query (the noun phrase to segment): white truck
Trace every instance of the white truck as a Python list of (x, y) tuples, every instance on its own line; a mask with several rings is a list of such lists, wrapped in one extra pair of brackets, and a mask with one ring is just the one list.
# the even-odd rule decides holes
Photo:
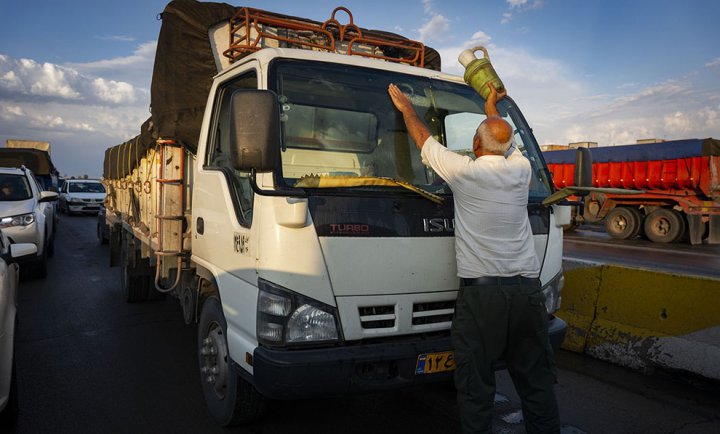
[[(439, 72), (439, 57), (433, 49), (390, 33), (356, 27), (347, 8), (337, 8), (325, 23), (217, 3), (170, 2), (163, 13), (152, 85), (152, 115), (136, 138), (106, 150), (104, 181), (108, 188), (106, 220), (110, 228), (111, 264), (122, 267), (121, 281), (129, 303), (168, 294), (179, 298), (187, 324), (197, 322), (199, 371), (208, 408), (219, 424), (226, 426), (255, 420), (268, 399), (309, 398), (378, 390), (449, 379), (454, 366), (449, 332), (459, 283), (455, 265), (452, 194), (447, 185), (421, 159), (387, 93), (388, 83), (396, 83), (409, 95), (436, 138), (456, 152), (469, 152), (475, 128), (484, 117), (484, 100), (460, 78)], [(528, 209), (546, 297), (551, 340), (556, 348), (564, 336), (565, 323), (552, 315), (559, 307), (562, 284), (562, 226), (569, 223), (569, 207), (541, 203), (555, 191), (530, 128), (512, 98), (500, 102), (499, 111), (514, 126), (516, 145), (534, 166)], [(338, 12), (347, 13), (350, 23), (342, 25), (335, 16)]]

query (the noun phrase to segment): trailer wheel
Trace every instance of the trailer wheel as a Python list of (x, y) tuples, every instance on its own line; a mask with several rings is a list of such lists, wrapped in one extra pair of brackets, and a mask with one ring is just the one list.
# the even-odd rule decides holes
[(652, 212), (646, 217), (644, 225), (645, 234), (651, 241), (661, 243), (672, 243), (678, 241), (684, 234), (686, 226), (683, 217), (677, 212), (671, 209), (663, 208), (659, 208)]
[(608, 214), (605, 219), (605, 227), (606, 231), (612, 238), (621, 239), (630, 239), (636, 237), (640, 231), (641, 225), (641, 217), (639, 212), (635, 208), (625, 207), (614, 207)]
[(232, 426), (251, 422), (260, 417), (265, 406), (265, 398), (248, 382), (239, 375), (229, 356), (226, 334), (227, 326), (219, 299), (215, 296), (210, 296), (203, 304), (198, 329), (198, 351), (200, 376), (203, 392), (208, 409), (214, 419), (222, 426)]

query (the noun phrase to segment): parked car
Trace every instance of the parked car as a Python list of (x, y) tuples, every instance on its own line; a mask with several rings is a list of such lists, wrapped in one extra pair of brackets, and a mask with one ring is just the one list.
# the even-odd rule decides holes
[(103, 184), (97, 180), (75, 179), (67, 179), (60, 188), (59, 203), (60, 212), (66, 212), (70, 215), (76, 213), (90, 213), (97, 214), (100, 210), (102, 204), (105, 198), (106, 190)]
[(34, 243), (37, 247), (37, 256), (35, 260), (36, 274), (42, 278), (47, 277), (47, 259), (54, 254), (55, 224), (55, 207), (53, 203), (58, 197), (57, 193), (49, 191), (43, 191), (30, 169), (22, 168), (0, 168), (0, 228), (13, 243)]
[(0, 428), (13, 423), (16, 418), (18, 410), (16, 378), (16, 372), (14, 360), (14, 341), (16, 321), (17, 288), (19, 279), (19, 269), (18, 262), (29, 258), (33, 260), (37, 253), (37, 245), (30, 243), (12, 244), (5, 234), (0, 229)]

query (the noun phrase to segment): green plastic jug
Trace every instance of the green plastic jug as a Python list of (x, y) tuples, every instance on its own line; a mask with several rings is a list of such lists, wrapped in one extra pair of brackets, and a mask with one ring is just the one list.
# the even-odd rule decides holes
[[(487, 99), (490, 93), (490, 88), (486, 85), (491, 82), (499, 94), (503, 91), (504, 85), (495, 71), (490, 61), (488, 53), (485, 47), (478, 46), (471, 49), (463, 50), (459, 55), (458, 60), (465, 68), (464, 81), (479, 93), (483, 99)], [(478, 50), (483, 52), (484, 58), (478, 59), (474, 54)]]

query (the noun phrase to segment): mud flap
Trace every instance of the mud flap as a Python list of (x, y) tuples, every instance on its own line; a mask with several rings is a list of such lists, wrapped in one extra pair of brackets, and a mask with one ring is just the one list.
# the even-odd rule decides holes
[(122, 224), (114, 224), (110, 226), (109, 235), (110, 263), (110, 267), (116, 267), (122, 265), (122, 241), (123, 243), (122, 234)]

